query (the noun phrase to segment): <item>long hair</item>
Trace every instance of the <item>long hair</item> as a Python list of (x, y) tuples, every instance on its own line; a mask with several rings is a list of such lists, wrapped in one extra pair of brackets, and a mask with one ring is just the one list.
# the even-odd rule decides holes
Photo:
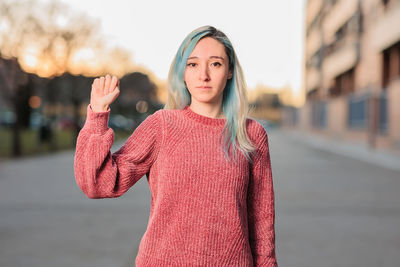
[(233, 47), (227, 36), (222, 32), (211, 26), (203, 26), (191, 32), (184, 40), (180, 46), (170, 67), (167, 86), (168, 94), (167, 102), (163, 109), (182, 109), (191, 103), (191, 96), (184, 82), (184, 73), (187, 59), (200, 39), (207, 37), (213, 38), (225, 46), (225, 50), (229, 60), (229, 68), (232, 72), (232, 78), (227, 80), (223, 93), (222, 107), (226, 120), (220, 139), (226, 158), (230, 159), (228, 150), (232, 150), (233, 157), (236, 161), (236, 149), (238, 149), (248, 161), (251, 161), (250, 155), (255, 149), (246, 131), (246, 121), (249, 111), (246, 92), (247, 88), (242, 70)]

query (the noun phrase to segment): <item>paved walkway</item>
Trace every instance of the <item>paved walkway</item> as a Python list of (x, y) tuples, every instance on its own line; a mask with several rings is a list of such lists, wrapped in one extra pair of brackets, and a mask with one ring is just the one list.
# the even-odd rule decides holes
[(373, 149), (363, 143), (359, 143), (343, 140), (336, 140), (329, 137), (298, 131), (291, 131), (287, 130), (282, 132), (284, 134), (293, 141), (298, 142), (305, 143), (310, 146), (317, 149), (329, 151), (336, 154), (348, 157), (393, 170), (400, 171), (400, 153), (397, 153), (381, 149)]
[[(400, 172), (392, 169), (383, 167), (378, 163), (371, 164), (365, 153), (357, 152), (363, 157), (357, 157), (355, 152), (350, 155), (345, 155), (344, 149), (337, 149), (343, 145), (326, 139), (324, 144), (318, 137), (312, 136), (304, 137), (295, 133), (277, 131), (270, 134), (271, 146), (271, 156), (273, 167), (277, 216), (276, 222), (277, 246), (277, 255), (280, 266), (294, 266), (298, 267), (315, 266), (329, 267), (340, 266), (398, 266), (400, 259), (400, 196)], [(377, 156), (368, 155), (373, 158)]]
[[(269, 134), (276, 200), (276, 250), (279, 267), (308, 267), (355, 266), (372, 267), (397, 266), (400, 261), (400, 172), (396, 170), (335, 152), (327, 146), (319, 146), (314, 142), (280, 130), (271, 130)], [(147, 224), (150, 200), (150, 194), (146, 179), (142, 179), (121, 198), (96, 200), (87, 199), (77, 186), (73, 174), (73, 152), (65, 152), (54, 155), (0, 162), (0, 266), (8, 267), (29, 266), (35, 267), (92, 266), (115, 266), (120, 267), (133, 266), (139, 243)]]
[(0, 266), (5, 267), (68, 267), (76, 266), (89, 267), (131, 266), (137, 253), (139, 241), (146, 228), (149, 210), (150, 196), (146, 179), (141, 179), (127, 194), (117, 199), (89, 199), (81, 192), (74, 179), (73, 168), (73, 152), (66, 152), (53, 155), (13, 161), (2, 161), (0, 167)]

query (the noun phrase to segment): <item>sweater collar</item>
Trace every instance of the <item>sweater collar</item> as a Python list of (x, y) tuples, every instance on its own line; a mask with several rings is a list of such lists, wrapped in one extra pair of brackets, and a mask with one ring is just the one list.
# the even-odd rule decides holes
[(224, 125), (226, 121), (226, 119), (224, 118), (213, 118), (201, 115), (197, 113), (190, 109), (191, 108), (187, 105), (186, 105), (183, 110), (184, 115), (200, 123), (207, 125), (217, 126)]

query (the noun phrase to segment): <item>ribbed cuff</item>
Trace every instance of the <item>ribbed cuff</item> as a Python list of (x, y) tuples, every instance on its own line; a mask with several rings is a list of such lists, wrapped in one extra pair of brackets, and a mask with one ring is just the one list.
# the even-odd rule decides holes
[(101, 134), (106, 132), (109, 128), (108, 126), (108, 122), (110, 111), (110, 107), (107, 111), (103, 112), (97, 112), (93, 111), (90, 105), (91, 104), (88, 104), (87, 109), (87, 114), (86, 123), (89, 128), (93, 132)]

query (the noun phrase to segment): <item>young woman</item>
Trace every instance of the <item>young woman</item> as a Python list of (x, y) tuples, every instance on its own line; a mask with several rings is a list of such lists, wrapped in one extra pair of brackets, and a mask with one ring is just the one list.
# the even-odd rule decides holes
[(141, 178), (146, 175), (151, 192), (151, 209), (147, 229), (141, 241), (136, 261), (137, 266), (277, 266), (275, 253), (274, 208), (274, 194), (267, 133), (257, 121), (249, 118), (245, 84), (241, 68), (231, 43), (224, 33), (209, 25), (192, 31), (182, 43), (171, 66), (169, 74), (168, 100), (164, 108), (147, 117), (138, 127), (119, 150), (113, 154), (109, 151), (113, 143), (113, 131), (107, 125), (110, 111), (109, 106), (119, 95), (118, 78), (107, 75), (94, 80), (85, 124), (78, 137), (75, 158), (75, 174), (77, 183), (88, 198), (108, 198), (121, 196)]

